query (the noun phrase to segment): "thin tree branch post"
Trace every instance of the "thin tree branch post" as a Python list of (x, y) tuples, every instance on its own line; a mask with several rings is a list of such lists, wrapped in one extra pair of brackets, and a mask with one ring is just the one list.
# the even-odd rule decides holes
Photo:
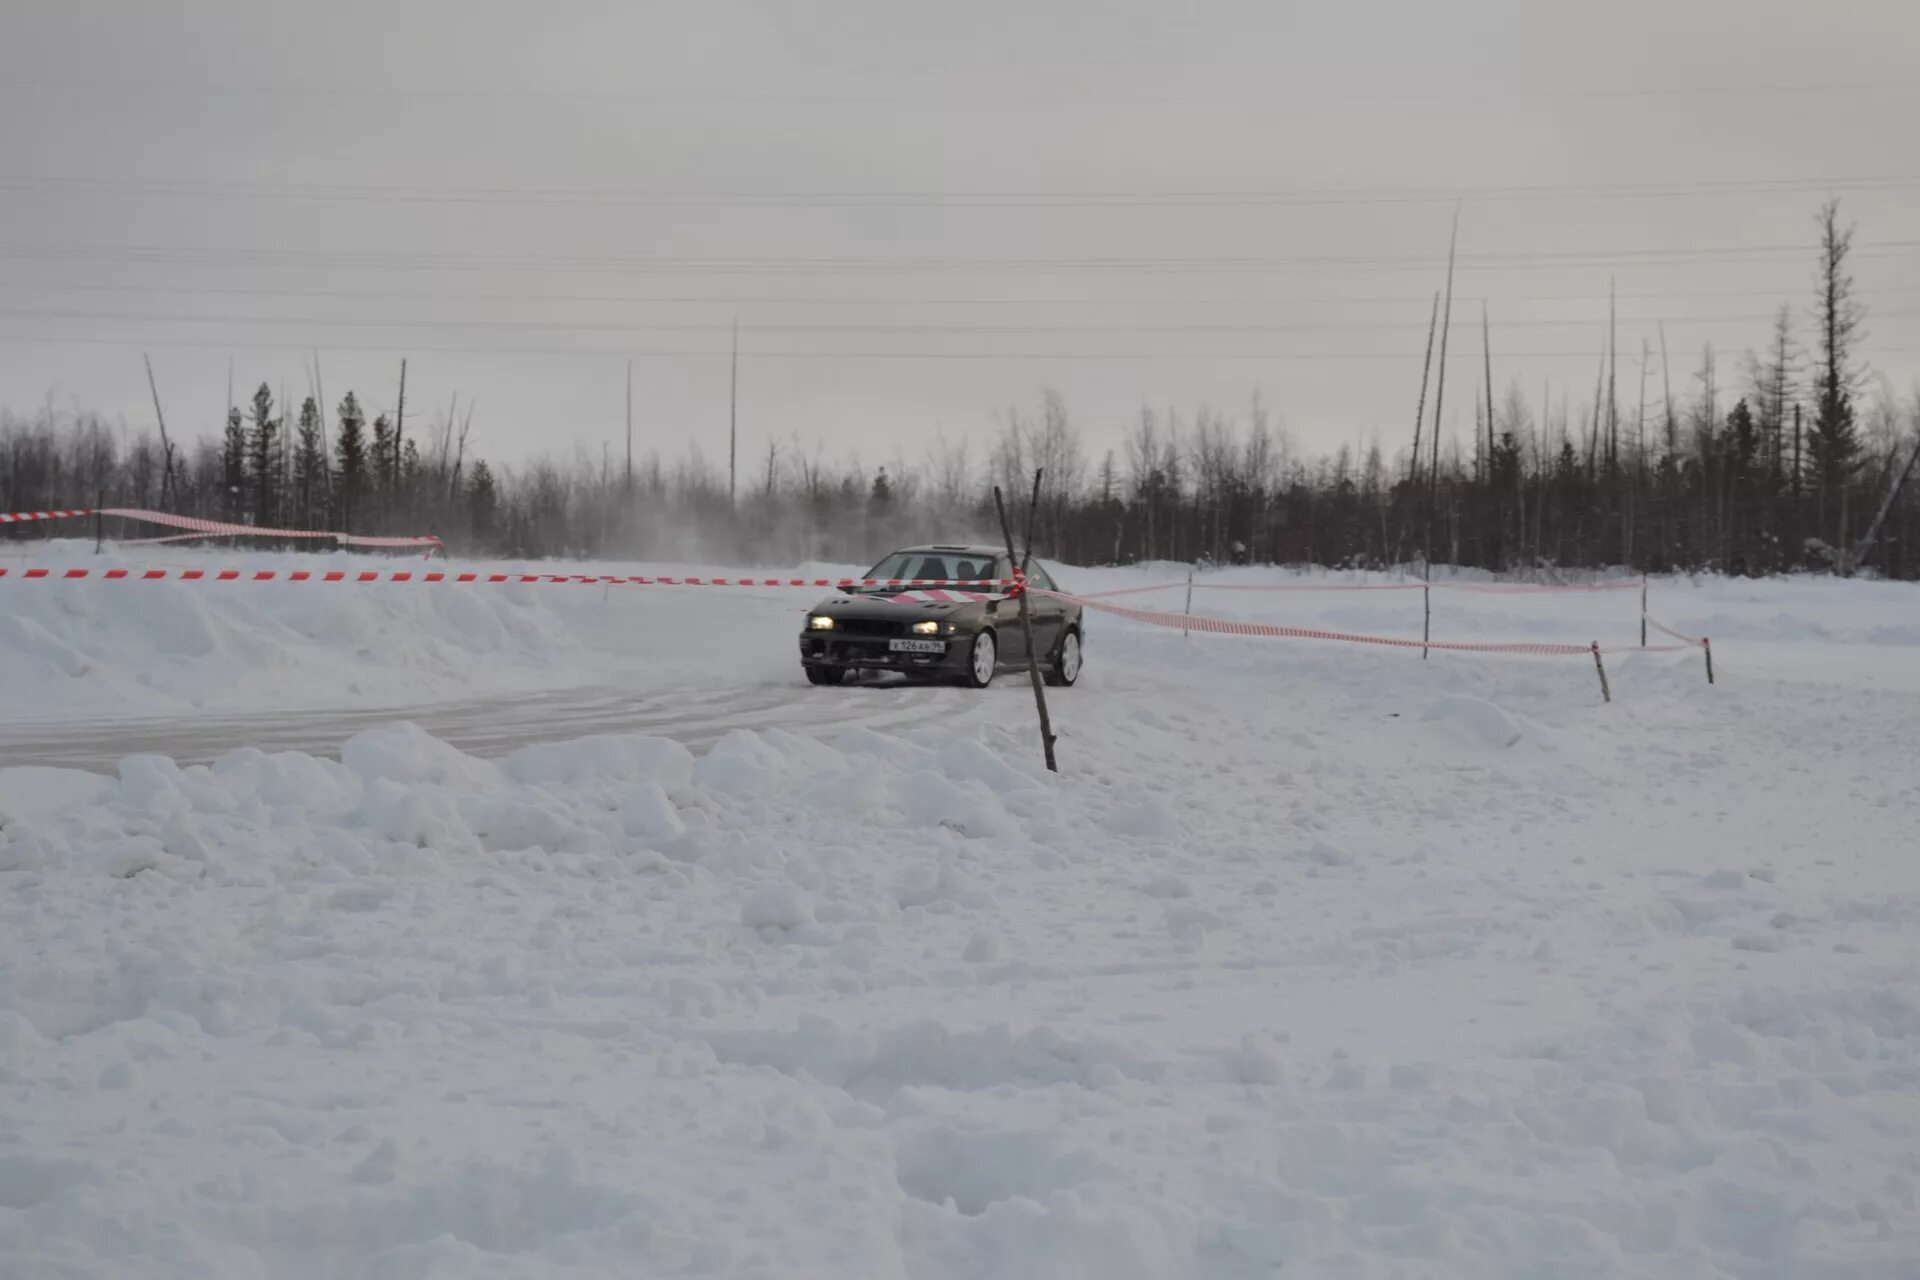
[[(1194, 569), (1190, 567), (1187, 577), (1184, 616), (1191, 617), (1191, 612), (1194, 575)], [(1188, 625), (1183, 622), (1183, 638), (1188, 637), (1190, 633)]]
[(103, 517), (100, 510), (104, 505), (104, 490), (97, 490), (94, 513), (94, 520), (96, 539), (95, 555), (102, 554), (104, 541), (103, 528)]
[(1643, 573), (1640, 614), (1640, 646), (1644, 649), (1647, 645), (1648, 582), (1647, 576)]
[(1429, 658), (1431, 611), (1431, 565), (1429, 559), (1423, 566), (1423, 638), (1422, 655), (1423, 661)]
[[(1028, 670), (1037, 706), (1046, 767), (1051, 772), (1059, 772), (1054, 748), (1055, 740), (1051, 728), (1037, 656), (1034, 652), (1032, 625), (1024, 581), (1024, 569), (1019, 573), (1023, 580), (1016, 589), (1021, 623), (1027, 644)], [(995, 501), (1011, 563), (1018, 567), (1020, 563), (1000, 486), (994, 486)], [(1036, 492), (1040, 473), (1036, 472)]]
[(1705, 658), (1705, 665), (1708, 682), (1710, 686), (1715, 685), (1715, 679), (1710, 638), (1703, 637), (1701, 641)]
[(1603, 702), (1610, 704), (1611, 700), (1610, 691), (1602, 660), (1601, 649), (1595, 640), (1591, 645), (1591, 649), (1603, 696)]

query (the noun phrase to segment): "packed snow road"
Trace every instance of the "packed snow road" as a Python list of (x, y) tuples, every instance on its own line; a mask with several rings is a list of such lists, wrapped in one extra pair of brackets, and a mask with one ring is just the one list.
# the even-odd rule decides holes
[[(1696, 653), (1610, 655), (1615, 702), (1601, 705), (1590, 659), (1488, 659), (1180, 635), (1094, 620), (1086, 682), (1053, 698), (1064, 772), (1041, 769), (1025, 690), (809, 690), (798, 676), (791, 602), (581, 594), (147, 597), (140, 613), (65, 588), (3, 601), (0, 690), (46, 711), (245, 720), (271, 707), (362, 706), (404, 690), (520, 723), (469, 753), (419, 725), (339, 723), (320, 751), (235, 750), (202, 767), (140, 754), (100, 770), (0, 769), (0, 1273), (40, 1277), (892, 1276), (910, 1280), (1048, 1277), (1753, 1277), (1906, 1280), (1920, 1251), (1920, 783), (1919, 596), (1878, 583), (1660, 583), (1668, 622), (1716, 637), (1722, 683), (1709, 689)], [(1618, 597), (1436, 600), (1438, 635), (1626, 643), (1638, 618)], [(735, 729), (692, 750), (584, 695), (583, 721), (616, 731), (512, 747), (579, 672), (670, 707), (687, 734)], [(1419, 634), (1404, 598), (1223, 594), (1196, 608), (1337, 630)], [(1141, 583), (1133, 572), (1069, 575), (1089, 591)]]
[(160, 754), (183, 764), (207, 764), (243, 746), (337, 758), (342, 742), (357, 732), (404, 718), (468, 754), (494, 760), (520, 747), (606, 733), (646, 733), (698, 748), (708, 746), (735, 727), (750, 726), (826, 735), (857, 727), (891, 731), (965, 711), (961, 692), (924, 685), (877, 683), (828, 692), (810, 689), (796, 678), (791, 684), (693, 690), (665, 688), (628, 689), (597, 687), (552, 690), (448, 703), (338, 711), (266, 711), (238, 714), (91, 718), (72, 721), (12, 722), (0, 728), (0, 766), (43, 765), (108, 772), (130, 754)]

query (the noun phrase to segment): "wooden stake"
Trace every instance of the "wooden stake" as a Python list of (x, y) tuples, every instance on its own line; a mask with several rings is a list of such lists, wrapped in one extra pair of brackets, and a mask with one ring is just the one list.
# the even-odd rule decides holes
[(1710, 638), (1703, 638), (1702, 643), (1704, 652), (1707, 677), (1710, 686), (1715, 683), (1714, 671)]
[[(1184, 615), (1190, 616), (1191, 612), (1194, 570), (1190, 567), (1187, 579)], [(1183, 622), (1183, 638), (1188, 637), (1190, 633), (1188, 625)]]
[(1423, 661), (1428, 659), (1429, 655), (1431, 608), (1431, 593), (1430, 562), (1426, 569), (1426, 576), (1423, 582), (1423, 644), (1422, 653)]
[(1594, 640), (1591, 649), (1603, 695), (1603, 701), (1610, 704), (1611, 698), (1607, 679), (1602, 660), (1600, 645)]
[[(1022, 590), (1018, 598), (1020, 620), (1026, 640), (1029, 675), (1036, 702), (1046, 765), (1050, 772), (1059, 772), (1054, 747), (1055, 738), (1052, 732), (1037, 656), (1034, 651), (1032, 624), (1026, 592)], [(1005, 508), (1001, 489), (997, 484), (994, 488), (994, 497), (1009, 555), (1010, 564), (1021, 564)], [(1036, 503), (1041, 473), (1036, 470), (1035, 485)]]
[(96, 555), (101, 554), (103, 549), (103, 518), (99, 511), (104, 503), (104, 490), (97, 490), (94, 518), (96, 537)]
[(1648, 585), (1646, 575), (1643, 573), (1641, 604), (1640, 637), (1640, 644), (1643, 649), (1647, 646)]

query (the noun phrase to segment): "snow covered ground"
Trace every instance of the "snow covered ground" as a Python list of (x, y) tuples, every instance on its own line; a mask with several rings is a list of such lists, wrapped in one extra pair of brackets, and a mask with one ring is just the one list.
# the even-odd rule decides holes
[[(1706, 686), (1699, 654), (1610, 654), (1610, 707), (1586, 658), (1493, 658), (1170, 633), (1095, 616), (1083, 685), (1052, 696), (1064, 773), (1043, 772), (1026, 689), (808, 689), (791, 652), (807, 592), (353, 589), (0, 583), (0, 700), (40, 715), (142, 716), (421, 704), (581, 689), (756, 691), (766, 704), (718, 701), (695, 744), (620, 732), (468, 754), (400, 722), (271, 753), (240, 744), (206, 768), (135, 754), (107, 771), (0, 769), (0, 1275), (419, 1277), (620, 1275), (990, 1277), (1362, 1276), (1913, 1277), (1920, 1245), (1920, 591), (1888, 583), (1656, 581), (1653, 614), (1715, 641), (1719, 686)], [(1637, 597), (1435, 593), (1435, 638), (1637, 643)], [(1200, 590), (1197, 612), (1417, 637), (1419, 593), (1271, 594)], [(1119, 590), (1183, 570), (1062, 571), (1076, 590)], [(1278, 584), (1286, 575), (1243, 569), (1207, 581)], [(1122, 601), (1178, 609), (1183, 588)]]

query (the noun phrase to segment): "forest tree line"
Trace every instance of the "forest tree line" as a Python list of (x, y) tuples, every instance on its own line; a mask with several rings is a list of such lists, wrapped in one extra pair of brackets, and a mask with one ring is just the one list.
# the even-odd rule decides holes
[[(1007, 413), (984, 452), (939, 438), (921, 456), (871, 468), (793, 443), (770, 443), (731, 475), (693, 447), (681, 457), (539, 459), (497, 468), (472, 455), (454, 406), (422, 423), (367, 414), (351, 391), (325, 415), (316, 397), (280, 405), (266, 383), (190, 448), (83, 412), (0, 413), (0, 511), (94, 504), (151, 508), (263, 528), (441, 536), (455, 555), (680, 559), (727, 563), (865, 562), (908, 540), (997, 539), (993, 485), (1022, 513), (1035, 469), (1044, 477), (1034, 521), (1038, 552), (1073, 564), (1209, 559), (1344, 567), (1402, 565), (1425, 559), (1506, 571), (1615, 567), (1762, 574), (1844, 566), (1839, 551), (1857, 547), (1920, 441), (1920, 385), (1903, 395), (1886, 376), (1871, 376), (1855, 355), (1864, 320), (1846, 264), (1851, 238), (1832, 204), (1822, 211), (1817, 296), (1810, 312), (1782, 303), (1767, 346), (1731, 363), (1707, 345), (1680, 380), (1645, 341), (1624, 387), (1617, 350), (1604, 349), (1591, 397), (1532, 398), (1516, 379), (1496, 395), (1490, 367), (1473, 385), (1473, 438), (1441, 437), (1444, 385), (1421, 386), (1415, 426), (1401, 448), (1346, 445), (1329, 454), (1305, 455), (1258, 399), (1242, 413), (1146, 407), (1097, 458), (1059, 394)], [(1893, 578), (1920, 578), (1920, 482), (1902, 491), (1861, 564)], [(9, 541), (73, 531), (13, 525)]]

